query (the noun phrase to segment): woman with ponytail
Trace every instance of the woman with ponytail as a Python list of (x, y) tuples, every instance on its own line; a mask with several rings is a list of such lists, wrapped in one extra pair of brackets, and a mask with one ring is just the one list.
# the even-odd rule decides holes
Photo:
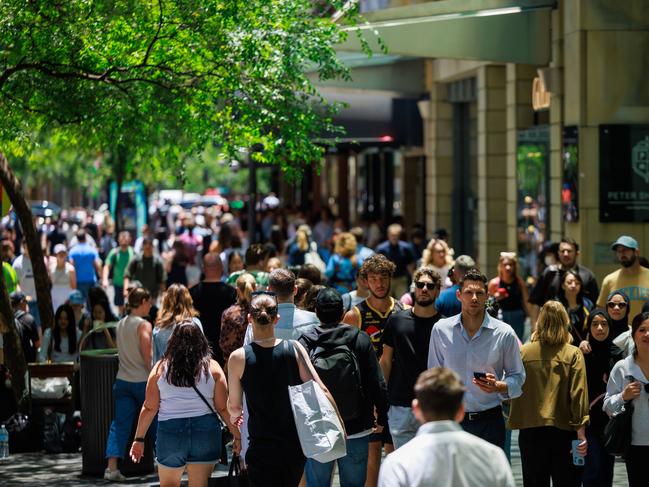
[(237, 278), (236, 282), (237, 302), (224, 311), (221, 320), (221, 327), (219, 343), (226, 364), (231, 353), (235, 350), (243, 345), (245, 333), (248, 323), (248, 316), (250, 312), (250, 303), (252, 299), (252, 294), (256, 289), (256, 282), (254, 276), (248, 273), (244, 273)]
[(215, 464), (221, 458), (221, 427), (215, 411), (223, 418), (234, 436), (234, 451), (238, 453), (240, 446), (240, 436), (238, 430), (229, 421), (226, 407), (227, 389), (225, 375), (218, 363), (212, 359), (209, 344), (201, 329), (192, 320), (174, 326), (164, 355), (154, 366), (148, 378), (145, 401), (141, 409), (134, 440), (131, 446), (130, 455), (134, 462), (139, 462), (144, 453), (143, 438), (158, 413), (156, 452), (160, 485), (164, 487), (180, 486), (183, 473), (186, 467), (190, 486), (206, 486)]

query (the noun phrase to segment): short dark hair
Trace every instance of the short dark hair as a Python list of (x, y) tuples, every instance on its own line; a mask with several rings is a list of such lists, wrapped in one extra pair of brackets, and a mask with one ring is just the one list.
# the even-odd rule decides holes
[(269, 255), (269, 249), (263, 244), (252, 244), (247, 248), (245, 255), (245, 261), (246, 265), (255, 265), (265, 260)]
[(414, 387), (415, 398), (419, 401), (419, 406), (426, 419), (431, 420), (454, 419), (454, 418), (462, 403), (463, 397), (466, 390), (459, 377), (455, 372), (450, 369), (442, 367), (435, 367), (422, 372), (419, 376)]
[(301, 278), (307, 279), (315, 285), (320, 285), (322, 282), (322, 273), (315, 265), (307, 263), (307, 264), (302, 265), (298, 273), (298, 277)]
[(272, 271), (269, 276), (269, 289), (276, 293), (280, 298), (284, 298), (293, 295), (295, 288), (296, 277), (290, 270), (279, 268)]
[(393, 275), (396, 269), (396, 265), (383, 254), (375, 253), (363, 261), (359, 272), (362, 278), (366, 279), (370, 273), (377, 274), (386, 275), (390, 277)]
[(460, 279), (458, 285), (459, 283), (459, 289), (462, 290), (463, 286), (466, 281), (473, 281), (482, 282), (486, 291), (487, 287), (487, 279), (485, 275), (481, 273), (478, 269), (472, 268), (467, 271)]
[(86, 240), (86, 231), (83, 229), (79, 229), (76, 235), (78, 243), (79, 242), (85, 242)]
[(441, 287), (441, 277), (436, 271), (429, 267), (423, 266), (416, 270), (413, 276), (412, 282), (416, 282), (424, 275), (430, 278), (435, 286), (437, 288)]
[(571, 237), (569, 237), (563, 236), (559, 242), (559, 244), (563, 243), (571, 245), (575, 249), (575, 253), (579, 251), (579, 246), (575, 239)]

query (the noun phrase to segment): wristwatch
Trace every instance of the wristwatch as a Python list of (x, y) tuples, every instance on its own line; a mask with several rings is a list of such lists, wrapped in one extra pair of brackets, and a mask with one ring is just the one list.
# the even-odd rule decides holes
[(139, 442), (143, 443), (145, 442), (145, 438), (143, 437), (135, 437), (133, 441), (135, 442)]

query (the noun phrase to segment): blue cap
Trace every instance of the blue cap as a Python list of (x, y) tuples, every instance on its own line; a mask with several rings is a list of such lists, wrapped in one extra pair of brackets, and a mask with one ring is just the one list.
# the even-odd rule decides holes
[(639, 249), (638, 243), (635, 239), (629, 236), (623, 235), (618, 238), (611, 246), (611, 250), (615, 251), (617, 246), (620, 245), (627, 248), (635, 250)]
[(69, 295), (68, 299), (71, 305), (81, 305), (85, 304), (85, 300), (82, 293), (78, 290), (73, 290)]

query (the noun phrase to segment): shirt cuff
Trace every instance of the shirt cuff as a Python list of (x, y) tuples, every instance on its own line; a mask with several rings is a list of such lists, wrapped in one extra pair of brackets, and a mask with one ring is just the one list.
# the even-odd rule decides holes
[(617, 415), (625, 411), (625, 402), (622, 397), (622, 393), (621, 393), (611, 396), (608, 409), (611, 411), (613, 416)]

